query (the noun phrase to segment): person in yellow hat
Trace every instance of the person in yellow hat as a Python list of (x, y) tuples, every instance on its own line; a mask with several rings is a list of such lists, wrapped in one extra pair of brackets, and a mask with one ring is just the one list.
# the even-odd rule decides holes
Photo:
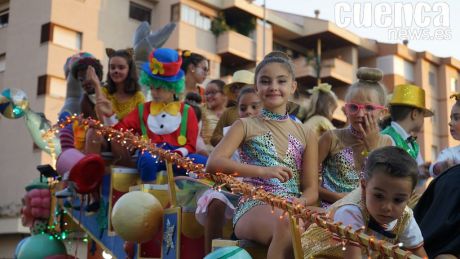
[[(408, 84), (396, 85), (389, 104), (389, 108), (391, 119), (391, 124), (382, 131), (382, 133), (390, 136), (393, 142), (393, 145), (400, 147), (407, 151), (417, 162), (419, 169), (420, 178), (425, 180), (429, 175), (428, 169), (429, 167), (429, 163), (425, 163), (421, 155), (419, 146), (414, 135), (418, 134), (423, 128), (425, 118), (433, 116), (433, 112), (426, 107), (425, 102), (425, 90), (415, 85)], [(422, 183), (425, 181), (420, 181), (418, 182)]]

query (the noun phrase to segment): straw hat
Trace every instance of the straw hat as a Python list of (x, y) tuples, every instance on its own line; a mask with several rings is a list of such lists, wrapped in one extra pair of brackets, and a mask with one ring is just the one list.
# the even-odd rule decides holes
[(400, 85), (397, 85), (394, 89), (392, 97), (389, 103), (391, 105), (398, 105), (409, 106), (419, 108), (423, 110), (425, 117), (430, 117), (434, 115), (432, 111), (426, 108), (425, 101), (425, 90), (420, 87), (414, 85), (408, 84), (404, 84)]
[(246, 70), (239, 70), (234, 73), (232, 77), (232, 83), (230, 83), (224, 86), (224, 92), (227, 93), (230, 91), (232, 85), (233, 85), (237, 83), (248, 85), (254, 85), (254, 73), (250, 71)]

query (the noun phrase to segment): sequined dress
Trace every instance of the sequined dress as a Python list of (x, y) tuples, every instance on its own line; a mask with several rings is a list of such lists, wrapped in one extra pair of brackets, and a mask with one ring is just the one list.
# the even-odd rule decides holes
[[(293, 177), (288, 181), (283, 183), (274, 178), (268, 179), (253, 177), (244, 178), (243, 181), (283, 197), (298, 197), (301, 195), (300, 184), (300, 176), (302, 172), (302, 163), (303, 153), (307, 143), (307, 139), (314, 133), (302, 124), (297, 123), (290, 119), (288, 115), (282, 116), (268, 111), (264, 109), (258, 117), (248, 118), (241, 119), (245, 134), (244, 140), (239, 149), (240, 158), (242, 163), (266, 167), (279, 166), (283, 166), (288, 168), (293, 172)], [(252, 208), (266, 203), (251, 199), (240, 199), (239, 203), (234, 215), (233, 224), (235, 226), (240, 217)]]
[[(361, 156), (354, 153), (353, 147), (346, 143), (350, 138), (347, 132), (354, 129), (351, 128), (334, 130), (330, 131), (332, 136), (331, 146), (329, 154), (322, 164), (321, 174), (322, 176), (321, 187), (322, 187), (332, 192), (341, 193), (348, 193), (356, 189), (359, 185), (362, 172), (363, 171), (361, 167), (364, 166), (364, 161), (358, 163), (354, 160)], [(381, 135), (378, 143), (378, 147), (390, 145), (391, 141), (387, 136), (383, 136)], [(325, 201), (321, 201), (321, 207), (326, 208), (331, 204)]]
[[(322, 178), (321, 187), (333, 192), (339, 193), (350, 192), (359, 186), (360, 171), (356, 170), (354, 159), (353, 149), (350, 147), (344, 147), (342, 141), (339, 140), (343, 137), (342, 131), (332, 131), (332, 139), (331, 152), (323, 163), (321, 172)], [(321, 207), (327, 207), (331, 204), (325, 201), (321, 201)]]

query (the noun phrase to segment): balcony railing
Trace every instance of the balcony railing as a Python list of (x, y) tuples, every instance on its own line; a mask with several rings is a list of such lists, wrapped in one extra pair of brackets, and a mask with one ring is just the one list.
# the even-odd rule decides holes
[[(331, 58), (329, 59), (322, 60), (321, 65), (321, 78), (325, 78), (330, 77), (341, 81), (347, 84), (351, 84), (354, 78), (353, 65), (342, 60), (337, 58)], [(301, 77), (316, 77), (316, 72), (312, 65), (307, 65), (306, 59), (303, 57), (294, 60), (294, 63), (296, 71), (296, 76), (300, 78)]]
[(249, 61), (255, 61), (256, 57), (255, 45), (255, 41), (252, 39), (236, 32), (231, 30), (223, 33), (217, 37), (217, 54), (224, 54), (229, 53), (235, 56), (245, 59)]

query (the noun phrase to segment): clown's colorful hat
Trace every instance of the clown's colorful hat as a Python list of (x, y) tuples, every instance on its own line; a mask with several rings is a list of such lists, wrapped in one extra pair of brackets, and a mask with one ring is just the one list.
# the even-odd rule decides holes
[(149, 56), (149, 61), (143, 64), (140, 79), (140, 83), (151, 88), (163, 88), (174, 92), (178, 94), (182, 93), (185, 89), (184, 71), (180, 69), (182, 62), (182, 58), (175, 50), (167, 48), (159, 48), (151, 52)]

